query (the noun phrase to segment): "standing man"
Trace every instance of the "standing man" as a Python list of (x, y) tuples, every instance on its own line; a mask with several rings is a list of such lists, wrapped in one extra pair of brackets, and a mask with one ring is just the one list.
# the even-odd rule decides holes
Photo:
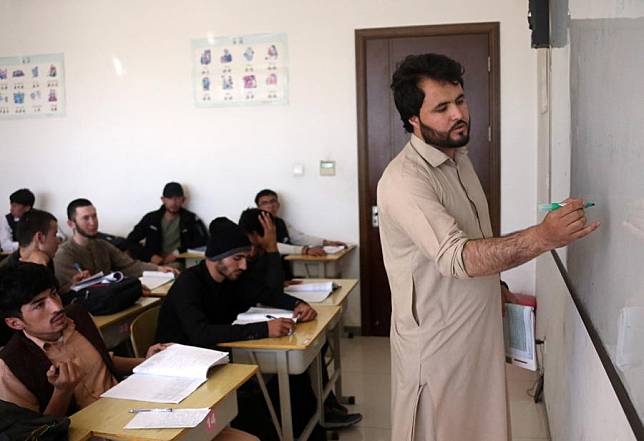
[(196, 248), (207, 245), (208, 233), (206, 227), (196, 214), (184, 208), (185, 198), (182, 186), (176, 182), (170, 182), (165, 185), (161, 199), (163, 205), (158, 210), (147, 213), (134, 228), (127, 238), (129, 250), (135, 258), (159, 265), (166, 265), (174, 263), (179, 252), (183, 252), (190, 248)]
[(383, 256), (392, 294), (391, 348), (392, 354), (392, 432), (403, 441), (508, 441), (510, 436), (506, 390), (499, 272), (518, 266), (543, 253), (588, 235), (598, 227), (597, 222), (587, 226), (581, 199), (569, 199), (564, 207), (548, 214), (541, 224), (498, 238), (493, 237), (485, 195), (464, 147), (469, 141), (470, 115), (463, 89), (463, 67), (457, 62), (437, 53), (406, 57), (394, 74), (392, 86), (395, 103), (407, 132), (411, 133), (410, 141), (386, 169), (378, 185), (378, 200)]

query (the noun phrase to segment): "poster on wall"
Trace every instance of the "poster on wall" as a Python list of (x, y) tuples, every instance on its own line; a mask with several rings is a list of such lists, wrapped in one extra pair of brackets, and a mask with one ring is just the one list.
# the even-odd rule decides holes
[(220, 37), (192, 40), (192, 48), (195, 104), (199, 107), (230, 106), (268, 104), (288, 104), (288, 65), (287, 36), (283, 33), (277, 34), (261, 34), (231, 37)]
[(65, 110), (64, 93), (64, 54), (46, 54), (12, 57), (0, 57), (0, 119), (63, 115)]

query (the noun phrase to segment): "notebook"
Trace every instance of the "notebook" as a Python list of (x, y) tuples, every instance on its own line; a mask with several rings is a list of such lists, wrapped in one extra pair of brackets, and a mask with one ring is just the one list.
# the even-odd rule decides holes
[(150, 271), (144, 271), (141, 278), (139, 277), (140, 283), (149, 289), (153, 290), (163, 285), (172, 281), (175, 277), (174, 273), (170, 272)]
[(291, 285), (283, 290), (284, 292), (292, 296), (309, 303), (318, 303), (323, 301), (331, 294), (335, 287), (332, 281), (324, 282), (307, 282), (305, 281), (299, 284)]
[(71, 286), (70, 289), (75, 292), (81, 291), (81, 290), (94, 285), (101, 284), (108, 284), (118, 282), (124, 278), (123, 272), (113, 272), (106, 275), (105, 276), (103, 272), (99, 272)]
[(210, 369), (215, 366), (228, 363), (228, 353), (219, 351), (178, 344), (174, 344), (166, 349), (150, 357), (134, 369), (132, 375), (101, 395), (101, 397), (162, 403), (179, 403), (207, 380)]
[(251, 307), (248, 311), (238, 314), (237, 319), (231, 324), (236, 325), (260, 322), (264, 322), (278, 318), (287, 318), (296, 321), (296, 320), (293, 316), (293, 311), (275, 308)]

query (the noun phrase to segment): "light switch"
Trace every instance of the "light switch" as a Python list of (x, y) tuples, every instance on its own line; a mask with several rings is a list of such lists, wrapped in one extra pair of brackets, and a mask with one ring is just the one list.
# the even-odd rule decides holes
[(298, 164), (294, 164), (293, 167), (292, 171), (294, 176), (303, 176), (304, 174), (304, 165), (300, 163), (296, 163)]
[(327, 161), (323, 160), (321, 161), (320, 162), (320, 175), (323, 176), (335, 176), (336, 167), (335, 162), (336, 161)]

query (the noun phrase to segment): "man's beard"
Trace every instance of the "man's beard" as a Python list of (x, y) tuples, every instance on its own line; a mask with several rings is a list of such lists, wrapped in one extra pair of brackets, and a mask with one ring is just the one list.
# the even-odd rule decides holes
[(93, 239), (97, 237), (97, 233), (91, 234), (86, 231), (84, 231), (77, 223), (76, 226), (76, 231), (82, 236), (89, 239)]
[[(465, 146), (469, 141), (470, 129), (471, 125), (463, 120), (458, 121), (446, 132), (439, 132), (424, 124), (419, 118), (421, 132), (423, 139), (426, 143), (435, 147), (444, 148), (459, 148)], [(462, 128), (463, 124), (467, 127), (467, 131), (459, 138), (453, 140), (450, 135), (454, 131)]]

